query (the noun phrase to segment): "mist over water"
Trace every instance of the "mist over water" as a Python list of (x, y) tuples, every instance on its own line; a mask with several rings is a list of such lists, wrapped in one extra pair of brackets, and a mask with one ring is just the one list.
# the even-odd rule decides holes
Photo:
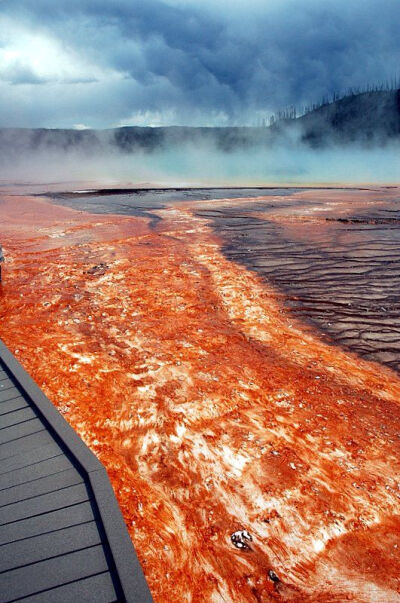
[(171, 148), (162, 148), (149, 152), (139, 151), (128, 154), (110, 147), (95, 152), (72, 148), (68, 150), (53, 149), (23, 150), (17, 154), (3, 155), (0, 165), (0, 181), (3, 186), (14, 184), (38, 184), (91, 182), (103, 186), (120, 184), (162, 186), (235, 186), (281, 184), (337, 184), (394, 183), (399, 181), (400, 167), (400, 144), (395, 144), (372, 149), (359, 146), (334, 147), (322, 149), (313, 149), (308, 146), (296, 143), (285, 145), (275, 145), (268, 147), (257, 146), (225, 152), (211, 144), (195, 145), (182, 145)]

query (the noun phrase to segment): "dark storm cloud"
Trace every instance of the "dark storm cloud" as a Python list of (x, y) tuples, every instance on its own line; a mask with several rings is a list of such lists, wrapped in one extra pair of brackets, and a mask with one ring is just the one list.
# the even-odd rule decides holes
[[(153, 113), (162, 121), (181, 123), (253, 123), (257, 115), (292, 103), (300, 105), (337, 90), (389, 78), (397, 73), (400, 59), (400, 3), (396, 0), (335, 0), (290, 0), (211, 2), (144, 0), (98, 0), (6, 0), (1, 3), (2, 15), (29, 31), (56, 40), (67, 53), (72, 51), (75, 61), (84, 60), (87, 70), (81, 75), (64, 77), (63, 84), (77, 82), (75, 94), (67, 92), (49, 112), (49, 104), (55, 97), (54, 84), (62, 85), (56, 74), (37, 71), (27, 65), (13, 76), (1, 77), (8, 82), (33, 84), (35, 77), (49, 93), (40, 97), (20, 94), (14, 102), (22, 115), (28, 102), (38, 105), (26, 109), (25, 114), (46, 125), (46, 115), (53, 115), (51, 123), (70, 125), (75, 121), (105, 126), (143, 114), (151, 121)], [(10, 115), (5, 93), (0, 90), (0, 110)], [(94, 65), (101, 75), (87, 73), (88, 65)], [(0, 55), (4, 45), (0, 29)], [(83, 92), (81, 83), (92, 82)]]

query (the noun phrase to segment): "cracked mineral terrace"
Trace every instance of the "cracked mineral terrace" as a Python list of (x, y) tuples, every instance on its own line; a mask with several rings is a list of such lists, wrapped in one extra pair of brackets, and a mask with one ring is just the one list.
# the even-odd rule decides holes
[(253, 192), (247, 198), (192, 201), (171, 199), (141, 207), (129, 193), (111, 198), (91, 196), (56, 198), (57, 205), (38, 197), (2, 196), (0, 202), (1, 237), (6, 259), (0, 294), (0, 335), (57, 407), (106, 466), (155, 601), (354, 601), (381, 602), (400, 601), (400, 454), (400, 422), (398, 360), (400, 249), (396, 187), (362, 190), (298, 190)]

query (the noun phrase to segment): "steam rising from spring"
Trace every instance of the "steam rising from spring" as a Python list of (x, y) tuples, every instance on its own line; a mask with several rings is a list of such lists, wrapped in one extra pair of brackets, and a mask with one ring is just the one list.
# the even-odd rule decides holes
[(382, 148), (368, 149), (358, 146), (315, 149), (297, 143), (273, 145), (267, 147), (255, 146), (227, 151), (220, 150), (212, 142), (199, 145), (188, 144), (167, 148), (162, 147), (151, 152), (138, 151), (127, 154), (108, 145), (92, 153), (79, 148), (39, 150), (22, 149), (18, 154), (3, 157), (0, 166), (0, 180), (3, 185), (14, 184), (42, 184), (64, 182), (96, 182), (100, 185), (107, 185), (128, 183), (137, 185), (144, 184), (167, 186), (185, 185), (214, 186), (323, 183), (327, 184), (390, 183), (397, 182), (400, 171), (400, 160), (399, 145), (393, 144)]

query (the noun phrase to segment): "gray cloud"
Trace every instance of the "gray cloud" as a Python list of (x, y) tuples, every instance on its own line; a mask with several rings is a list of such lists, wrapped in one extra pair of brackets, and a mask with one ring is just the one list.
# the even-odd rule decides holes
[[(42, 57), (43, 65), (15, 64), (14, 73), (10, 75), (10, 66), (4, 69), (0, 86), (0, 112), (6, 124), (21, 125), (69, 126), (80, 121), (95, 127), (127, 123), (235, 124), (254, 123), (257, 116), (292, 103), (302, 105), (334, 91), (392, 77), (400, 65), (400, 5), (398, 0), (367, 0), (350, 2), (343, 0), (283, 0), (235, 2), (138, 0), (18, 0), (2, 0), (2, 15), (14, 26), (60, 45), (66, 56), (71, 55), (71, 68), (78, 72), (58, 77), (53, 64), (51, 73), (46, 73), (46, 57)], [(0, 28), (0, 56), (8, 47)], [(24, 83), (28, 86), (11, 88), (12, 83)]]
[(40, 77), (36, 74), (34, 72), (30, 66), (22, 63), (21, 61), (16, 60), (4, 69), (2, 71), (0, 74), (0, 79), (13, 85), (27, 84), (34, 85), (44, 84), (49, 82), (47, 78)]

